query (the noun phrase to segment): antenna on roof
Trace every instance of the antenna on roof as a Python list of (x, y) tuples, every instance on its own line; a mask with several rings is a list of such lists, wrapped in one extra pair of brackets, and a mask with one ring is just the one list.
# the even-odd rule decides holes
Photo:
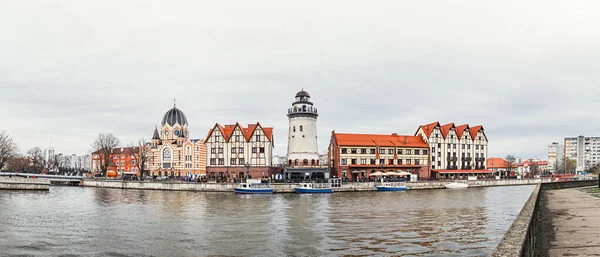
[(174, 97), (174, 107), (176, 107), (176, 99)]

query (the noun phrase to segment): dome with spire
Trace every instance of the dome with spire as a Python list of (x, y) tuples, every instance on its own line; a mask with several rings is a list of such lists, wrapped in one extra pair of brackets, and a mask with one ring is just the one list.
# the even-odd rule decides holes
[(163, 117), (161, 124), (164, 126), (168, 124), (168, 125), (173, 126), (178, 123), (181, 126), (186, 126), (188, 125), (186, 115), (174, 105), (173, 108), (166, 112), (164, 116)]
[(309, 93), (303, 90), (299, 91), (296, 95), (296, 97), (310, 97)]

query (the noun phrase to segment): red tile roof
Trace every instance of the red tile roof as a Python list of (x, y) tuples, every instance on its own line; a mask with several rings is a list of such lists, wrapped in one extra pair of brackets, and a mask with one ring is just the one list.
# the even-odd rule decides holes
[(505, 159), (501, 158), (491, 158), (491, 157), (487, 159), (487, 161), (486, 166), (491, 169), (492, 168), (508, 168), (509, 164)]
[(239, 127), (243, 134), (246, 141), (249, 141), (255, 130), (259, 127), (263, 130), (268, 140), (271, 142), (273, 141), (273, 127), (262, 127), (258, 122), (255, 124), (249, 124), (247, 128), (245, 128), (238, 123), (231, 125), (225, 125), (225, 128), (218, 123), (211, 129), (209, 131), (206, 138), (208, 139), (212, 134), (215, 128), (220, 130), (226, 142), (229, 141), (236, 127)]
[(415, 136), (417, 132), (418, 134), (418, 130), (421, 129), (422, 129), (426, 136), (427, 137), (429, 138), (432, 132), (435, 127), (440, 125), (440, 123), (438, 122), (434, 122), (426, 125), (421, 125), (415, 134)]
[(454, 127), (454, 123), (448, 123), (450, 124), (446, 124), (442, 126), (441, 125), (441, 130), (442, 136), (445, 140), (446, 139), (448, 134), (450, 130), (450, 129)]
[(343, 146), (369, 146), (392, 147), (420, 147), (429, 148), (428, 144), (424, 142), (422, 138), (418, 136), (414, 136), (398, 135), (395, 133), (390, 135), (380, 134), (356, 134), (334, 133), (335, 139), (338, 145)]
[(476, 137), (478, 132), (482, 129), (484, 128), (480, 125), (476, 126), (470, 128), (470, 133), (473, 140), (475, 140)]
[(457, 136), (459, 139), (462, 138), (463, 132), (466, 130), (464, 129), (469, 129), (469, 128), (468, 124), (462, 124), (464, 125), (456, 126), (456, 130)]

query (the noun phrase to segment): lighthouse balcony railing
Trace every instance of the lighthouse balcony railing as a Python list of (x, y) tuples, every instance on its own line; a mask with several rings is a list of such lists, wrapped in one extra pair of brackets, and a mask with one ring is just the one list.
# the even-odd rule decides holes
[(297, 113), (313, 113), (317, 114), (318, 112), (316, 108), (311, 110), (305, 110), (297, 109), (295, 110), (291, 108), (289, 109), (288, 110), (288, 114)]

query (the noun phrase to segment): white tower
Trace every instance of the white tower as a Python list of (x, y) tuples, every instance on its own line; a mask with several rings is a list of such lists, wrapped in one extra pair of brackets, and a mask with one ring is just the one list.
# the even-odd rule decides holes
[(302, 90), (296, 94), (295, 100), (292, 104), (292, 107), (288, 109), (289, 126), (288, 139), (288, 145), (287, 158), (289, 166), (315, 166), (319, 165), (319, 160), (317, 136), (317, 119), (318, 115), (317, 110), (310, 101), (310, 96), (306, 91)]

